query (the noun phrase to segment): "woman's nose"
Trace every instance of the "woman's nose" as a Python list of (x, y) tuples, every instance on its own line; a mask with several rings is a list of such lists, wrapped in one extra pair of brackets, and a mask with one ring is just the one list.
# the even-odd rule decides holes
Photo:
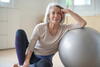
[(58, 17), (58, 14), (55, 14), (54, 17)]

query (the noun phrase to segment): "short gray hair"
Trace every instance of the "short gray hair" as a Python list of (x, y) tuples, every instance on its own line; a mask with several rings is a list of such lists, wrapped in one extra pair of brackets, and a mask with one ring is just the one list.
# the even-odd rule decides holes
[[(50, 9), (50, 8), (55, 6), (56, 7), (61, 8), (59, 9), (64, 9), (62, 6), (57, 3), (49, 3), (46, 9), (44, 20), (45, 23), (49, 23), (48, 17)], [(65, 19), (65, 14), (61, 21), (61, 25), (63, 23)]]

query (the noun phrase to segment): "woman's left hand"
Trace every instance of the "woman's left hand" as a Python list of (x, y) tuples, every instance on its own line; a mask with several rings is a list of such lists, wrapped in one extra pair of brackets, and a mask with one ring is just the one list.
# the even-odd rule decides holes
[(67, 14), (72, 10), (69, 9), (61, 9), (62, 13)]

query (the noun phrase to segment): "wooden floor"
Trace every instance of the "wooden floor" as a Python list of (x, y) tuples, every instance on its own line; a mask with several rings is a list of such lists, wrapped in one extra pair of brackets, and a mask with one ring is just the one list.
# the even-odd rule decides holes
[[(12, 65), (17, 63), (17, 58), (15, 49), (9, 49), (5, 50), (0, 50), (0, 67), (12, 67)], [(53, 64), (54, 66), (52, 67), (64, 67), (61, 62), (59, 58), (58, 53), (54, 56), (53, 60)]]

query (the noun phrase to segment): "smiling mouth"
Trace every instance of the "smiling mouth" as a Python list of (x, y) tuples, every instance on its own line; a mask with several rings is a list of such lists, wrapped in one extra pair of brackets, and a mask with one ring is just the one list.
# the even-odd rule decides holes
[(56, 21), (56, 22), (60, 20), (54, 20), (52, 21)]
[(54, 21), (61, 21), (58, 19), (54, 19)]

